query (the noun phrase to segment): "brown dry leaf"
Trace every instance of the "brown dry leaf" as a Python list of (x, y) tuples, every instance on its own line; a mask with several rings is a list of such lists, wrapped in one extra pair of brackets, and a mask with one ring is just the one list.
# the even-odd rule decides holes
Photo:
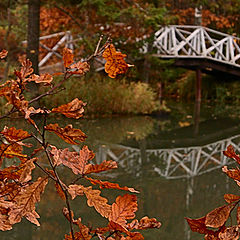
[(211, 234), (215, 232), (212, 231), (207, 229), (206, 224), (205, 226), (206, 216), (205, 216), (197, 219), (185, 218), (187, 220), (188, 224), (193, 232), (197, 232), (201, 234)]
[(69, 67), (74, 61), (73, 59), (74, 57), (71, 49), (65, 48), (63, 50), (63, 59), (65, 68), (69, 68)]
[(96, 179), (94, 179), (87, 177), (84, 178), (88, 180), (94, 185), (99, 184), (102, 189), (106, 188), (111, 189), (116, 189), (128, 191), (135, 193), (139, 193), (139, 191), (137, 191), (133, 188), (129, 188), (125, 186), (124, 187), (120, 187), (119, 184), (115, 183), (112, 183), (107, 181), (103, 181)]
[[(21, 191), (21, 187), (20, 186), (17, 182), (4, 182), (3, 184), (3, 181), (0, 185), (0, 195), (2, 196), (6, 196), (6, 198), (10, 201)], [(11, 179), (9, 180), (11, 181)]]
[(5, 137), (7, 141), (12, 142), (17, 142), (17, 140), (19, 145), (19, 141), (21, 141), (27, 138), (31, 137), (31, 136), (28, 132), (21, 129), (17, 129), (14, 127), (8, 128), (6, 125), (3, 130), (3, 131), (0, 132), (0, 134), (4, 135), (4, 137)]
[(50, 85), (53, 79), (52, 75), (48, 74), (49, 73), (46, 73), (42, 74), (40, 76), (35, 74), (32, 74), (30, 78), (27, 79), (28, 82), (30, 82), (34, 81), (36, 83), (43, 83), (45, 85)]
[(24, 163), (20, 164), (19, 168), (20, 170), (20, 174), (19, 181), (20, 183), (24, 183), (30, 181), (32, 178), (32, 171), (35, 167), (34, 161), (35, 163), (36, 159), (37, 158), (33, 158), (33, 159), (28, 160)]
[(125, 59), (126, 55), (121, 53), (122, 52), (117, 52), (113, 44), (110, 44), (105, 50), (102, 55), (103, 58), (107, 61), (105, 65), (105, 70), (109, 77), (114, 78), (119, 74), (122, 74), (127, 72), (129, 65), (125, 62), (124, 57)]
[(4, 51), (3, 49), (0, 53), (0, 59), (2, 59), (6, 57), (8, 53), (8, 51), (4, 49)]
[(22, 146), (16, 143), (12, 143), (14, 144), (1, 144), (0, 147), (0, 159), (6, 157), (4, 158), (9, 158), (18, 157), (21, 161), (23, 158), (27, 158), (27, 155), (22, 154), (23, 149)]
[(136, 195), (132, 195), (126, 194), (123, 196), (118, 196), (116, 199), (115, 203), (112, 204), (112, 208), (111, 213), (109, 217), (109, 221), (112, 221), (124, 226), (125, 226), (127, 218), (128, 219), (133, 219), (135, 216), (135, 212), (136, 212), (138, 208), (137, 203), (137, 199)]
[(66, 197), (59, 183), (56, 182), (55, 185), (55, 187), (59, 196), (60, 196), (63, 201), (66, 201)]
[(37, 225), (38, 226), (40, 225), (37, 219), (40, 216), (36, 213), (35, 208), (35, 203), (39, 202), (41, 193), (43, 193), (46, 186), (48, 182), (48, 178), (43, 178), (39, 177), (36, 181), (31, 184), (21, 188), (21, 190), (18, 195), (14, 198), (14, 200), (16, 204), (9, 212), (9, 219), (11, 224), (14, 224), (20, 222), (22, 218), (23, 217), (27, 218), (29, 221)]
[(45, 125), (45, 129), (56, 134), (66, 142), (73, 145), (77, 145), (81, 143), (76, 142), (76, 140), (81, 142), (85, 141), (86, 137), (87, 137), (82, 131), (78, 129), (74, 129), (71, 124), (68, 125), (64, 128), (59, 127), (59, 125), (57, 124), (50, 124), (46, 126)]
[(207, 214), (206, 217), (205, 224), (207, 227), (218, 228), (224, 225), (227, 220), (229, 216), (231, 211), (235, 205), (231, 204), (227, 205), (225, 205), (217, 208)]
[(83, 62), (79, 61), (79, 62), (72, 64), (67, 72), (71, 74), (74, 74), (83, 75), (90, 70), (90, 66), (87, 62)]
[(139, 220), (141, 221), (136, 220), (136, 219), (132, 221), (132, 222), (127, 225), (127, 228), (132, 230), (133, 229), (144, 229), (155, 228), (159, 228), (161, 227), (161, 223), (154, 218), (149, 218), (146, 216), (141, 219)]
[(231, 226), (233, 227), (229, 227), (224, 230), (224, 232), (220, 232), (218, 236), (220, 240), (238, 240), (240, 235), (238, 231), (238, 227), (236, 226)]
[(77, 98), (74, 99), (74, 100), (67, 104), (62, 105), (57, 108), (53, 108), (52, 111), (54, 113), (60, 113), (64, 115), (69, 118), (79, 119), (79, 118), (83, 116), (84, 109), (83, 107), (87, 104), (85, 103), (84, 103), (80, 100)]
[(85, 172), (85, 174), (96, 173), (103, 172), (101, 171), (106, 171), (117, 168), (118, 167), (116, 162), (111, 160), (107, 161), (105, 159), (102, 163), (93, 165), (94, 164), (89, 165), (88, 169)]
[(22, 58), (21, 63), (22, 66), (20, 71), (15, 70), (15, 72), (14, 72), (16, 76), (20, 79), (21, 79), (21, 81), (25, 82), (26, 80), (25, 78), (31, 74), (32, 74), (34, 70), (33, 70), (32, 66), (32, 62), (28, 59), (23, 59)]
[(227, 203), (232, 203), (240, 200), (240, 196), (238, 195), (230, 194), (226, 194), (225, 193), (224, 198)]
[(53, 154), (54, 165), (58, 165), (62, 164), (68, 167), (72, 170), (74, 174), (85, 174), (88, 168), (91, 164), (88, 164), (88, 161), (94, 158), (94, 156), (95, 156), (93, 152), (89, 150), (87, 146), (83, 146), (83, 148), (78, 152), (80, 153), (75, 152), (71, 152), (67, 149), (59, 150), (54, 146), (51, 146), (52, 150), (51, 151), (52, 156)]
[(239, 165), (240, 163), (240, 156), (237, 154), (236, 154), (232, 145), (230, 145), (228, 146), (226, 151), (223, 151), (223, 154), (228, 157), (233, 159), (238, 162)]
[(214, 233), (212, 234), (207, 234), (204, 236), (204, 240), (219, 240), (218, 236)]
[(91, 207), (93, 206), (97, 212), (101, 214), (103, 217), (108, 218), (111, 212), (111, 205), (107, 204), (108, 200), (109, 199), (103, 198), (105, 197), (100, 196), (101, 191), (99, 190), (93, 190), (92, 187), (88, 187), (83, 189), (84, 193), (86, 196), (88, 200), (87, 201), (88, 206)]
[(237, 210), (237, 224), (240, 225), (240, 207), (238, 207)]
[(9, 210), (14, 206), (14, 203), (8, 201), (2, 200), (0, 198), (0, 230), (3, 231), (11, 230), (12, 228), (12, 224), (10, 222), (8, 214)]
[(78, 196), (83, 196), (84, 194), (84, 189), (85, 187), (81, 185), (77, 185), (76, 184), (72, 185), (69, 185), (68, 190), (69, 194), (71, 195), (72, 199), (74, 199)]
[(128, 234), (129, 234), (129, 231), (123, 226), (115, 222), (111, 221), (109, 221), (108, 228), (111, 230), (122, 232)]

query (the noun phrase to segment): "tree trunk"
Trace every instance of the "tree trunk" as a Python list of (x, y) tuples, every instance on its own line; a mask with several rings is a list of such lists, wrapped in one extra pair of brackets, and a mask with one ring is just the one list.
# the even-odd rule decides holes
[(27, 58), (32, 62), (33, 70), (34, 68), (34, 73), (37, 74), (39, 73), (38, 65), (39, 47), (39, 42), (40, 22), (40, 0), (28, 0), (28, 25), (27, 44)]

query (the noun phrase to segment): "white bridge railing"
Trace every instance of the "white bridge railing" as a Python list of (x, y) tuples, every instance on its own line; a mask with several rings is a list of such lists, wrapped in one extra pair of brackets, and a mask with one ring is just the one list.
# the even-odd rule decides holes
[(163, 27), (155, 33), (155, 38), (154, 45), (157, 49), (157, 56), (164, 58), (203, 58), (208, 59), (227, 64), (233, 65), (240, 68), (240, 38), (219, 32), (205, 27), (197, 26), (184, 26), (173, 25), (169, 26)]

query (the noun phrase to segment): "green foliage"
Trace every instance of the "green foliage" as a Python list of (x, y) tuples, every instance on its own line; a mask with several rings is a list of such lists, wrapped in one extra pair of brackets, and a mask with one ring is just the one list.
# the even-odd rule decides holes
[[(148, 84), (139, 82), (126, 83), (125, 80), (121, 81), (109, 79), (101, 80), (97, 76), (95, 80), (84, 80), (76, 78), (72, 79), (72, 81), (67, 84), (65, 93), (59, 93), (58, 95), (49, 97), (44, 99), (46, 106), (53, 102), (56, 104), (62, 104), (66, 101), (68, 101), (76, 97), (80, 97), (84, 102), (87, 102), (86, 110), (86, 114), (91, 115), (100, 115), (123, 114), (149, 114), (159, 109), (160, 105), (158, 101), (156, 101), (156, 93), (150, 88)], [(76, 83), (78, 86), (76, 89)]]

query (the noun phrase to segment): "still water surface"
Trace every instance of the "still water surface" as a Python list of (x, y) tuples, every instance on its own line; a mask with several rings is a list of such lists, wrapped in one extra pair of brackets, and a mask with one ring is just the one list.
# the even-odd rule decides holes
[[(101, 176), (101, 179), (116, 182), (123, 186), (133, 187), (141, 192), (138, 196), (139, 210), (137, 214), (138, 219), (144, 216), (155, 217), (163, 224), (159, 230), (147, 230), (144, 235), (146, 240), (178, 240), (203, 239), (203, 236), (192, 233), (186, 223), (184, 217), (199, 218), (212, 209), (224, 204), (223, 195), (227, 193), (233, 193), (238, 191), (236, 185), (221, 172), (221, 167), (229, 163), (222, 153), (230, 142), (236, 148), (240, 148), (240, 120), (237, 113), (230, 108), (224, 107), (225, 111), (210, 107), (202, 107), (200, 119), (196, 119), (193, 115), (193, 107), (178, 108), (174, 106), (170, 114), (159, 117), (119, 117), (108, 119), (71, 121), (67, 119), (58, 119), (61, 126), (71, 123), (85, 132), (88, 136), (86, 143), (97, 154), (94, 161), (98, 163), (105, 159), (112, 159), (118, 162), (119, 168)], [(40, 219), (41, 227), (37, 227), (26, 221), (15, 225), (12, 231), (0, 233), (0, 240), (21, 239), (28, 240), (63, 239), (64, 234), (69, 231), (67, 223), (62, 215), (61, 210), (64, 204), (49, 185), (36, 209), (41, 217)], [(72, 204), (77, 216), (81, 216), (84, 223), (94, 226), (104, 224), (104, 220), (91, 208), (86, 207), (85, 200), (77, 198)], [(60, 148), (68, 147), (56, 136), (49, 133), (48, 140)], [(107, 197), (113, 202), (115, 197), (123, 192), (112, 190), (104, 190), (102, 195)], [(67, 182), (70, 177), (69, 171), (60, 167), (59, 172)], [(70, 146), (70, 150), (80, 150), (75, 146)], [(1, 128), (6, 124), (12, 124), (1, 121)], [(50, 119), (49, 122), (53, 122), (57, 119)], [(19, 122), (20, 129), (23, 123)]]

